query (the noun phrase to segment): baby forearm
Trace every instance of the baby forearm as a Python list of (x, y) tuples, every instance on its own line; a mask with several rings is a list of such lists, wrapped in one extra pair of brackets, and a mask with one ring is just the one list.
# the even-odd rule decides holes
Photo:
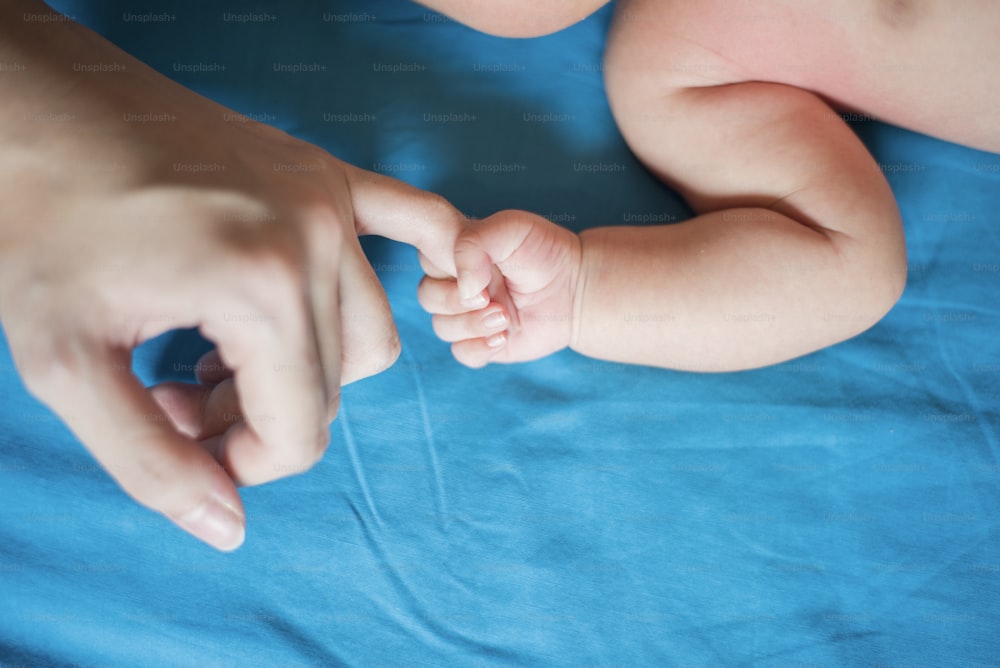
[(582, 233), (583, 260), (574, 313), (573, 349), (585, 355), (608, 360), (698, 371), (724, 371), (759, 367), (797, 357), (854, 336), (878, 321), (897, 300), (906, 276), (893, 275), (893, 265), (884, 268), (866, 248), (847, 239), (837, 239), (776, 212), (758, 207), (712, 212), (680, 224), (656, 227), (595, 228)]

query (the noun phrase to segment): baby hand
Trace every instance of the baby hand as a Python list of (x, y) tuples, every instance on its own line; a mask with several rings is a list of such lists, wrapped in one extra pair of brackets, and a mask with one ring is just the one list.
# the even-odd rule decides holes
[(581, 244), (577, 235), (539, 216), (523, 211), (509, 210), (500, 212), (480, 221), (471, 221), (457, 239), (455, 246), (455, 262), (458, 279), (450, 278), (425, 263), (427, 274), (419, 286), (418, 298), (423, 308), (432, 314), (434, 330), (440, 338), (453, 343), (451, 352), (460, 363), (477, 369), (491, 362), (520, 362), (541, 358), (571, 344), (574, 328), (574, 300), (581, 263)]

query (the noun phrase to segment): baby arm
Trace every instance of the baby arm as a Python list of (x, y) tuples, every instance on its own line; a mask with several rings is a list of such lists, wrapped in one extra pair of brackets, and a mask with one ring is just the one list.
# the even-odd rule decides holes
[(848, 339), (873, 325), (895, 304), (905, 284), (906, 256), (901, 224), (892, 193), (873, 158), (841, 119), (817, 95), (781, 84), (753, 82), (722, 86), (685, 89), (653, 95), (636, 87), (613, 96), (616, 116), (629, 143), (646, 164), (680, 192), (700, 215), (676, 226), (596, 229), (584, 232), (581, 282), (573, 347), (584, 354), (606, 359), (701, 371), (746, 369), (784, 361)]
[[(456, 358), (474, 367), (490, 361), (523, 361), (569, 346), (588, 356), (609, 360), (699, 371), (739, 370), (780, 362), (850, 338), (876, 323), (896, 302), (905, 282), (906, 256), (900, 221), (893, 197), (876, 163), (846, 125), (819, 98), (803, 90), (777, 84), (749, 83), (727, 86), (682, 90), (647, 100), (617, 96), (615, 109), (627, 139), (647, 165), (682, 193), (700, 215), (684, 223), (655, 227), (614, 227), (590, 229), (577, 236), (529, 213), (507, 212), (491, 217), (461, 236), (456, 259), (461, 280), (427, 279), (421, 289), (421, 303), (434, 313), (437, 333), (455, 343)], [(482, 315), (499, 311), (520, 320), (520, 330), (484, 326)], [(459, 297), (475, 297), (486, 285), (494, 300), (485, 308)], [(504, 278), (488, 275), (489, 261), (495, 262)], [(670, 119), (646, 124), (632, 121), (639, 118)]]

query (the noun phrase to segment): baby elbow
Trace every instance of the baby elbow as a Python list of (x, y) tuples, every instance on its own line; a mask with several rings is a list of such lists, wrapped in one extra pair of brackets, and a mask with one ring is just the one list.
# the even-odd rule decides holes
[(903, 295), (907, 280), (907, 263), (905, 250), (890, 257), (884, 256), (878, 259), (875, 267), (869, 267), (867, 271), (858, 271), (856, 276), (862, 280), (854, 289), (856, 295), (860, 295), (864, 305), (862, 312), (867, 315), (863, 318), (866, 329), (874, 325), (892, 310)]
[(888, 303), (887, 311), (894, 307), (897, 302), (901, 299), (906, 287), (908, 275), (908, 264), (904, 256), (887, 279)]
[(908, 275), (908, 261), (905, 242), (900, 225), (892, 227), (895, 233), (891, 236), (893, 240), (885, 251), (879, 276), (881, 305), (884, 310), (883, 314), (887, 313), (893, 308), (903, 295), (906, 286)]
[(903, 294), (907, 283), (908, 263), (905, 238), (901, 219), (894, 201), (889, 197), (879, 199), (881, 206), (865, 217), (866, 225), (847, 230), (847, 234), (837, 235), (832, 239), (839, 258), (843, 303), (853, 305), (849, 308), (855, 315), (861, 332), (878, 322), (893, 309)]
[(881, 278), (873, 299), (872, 310), (877, 315), (873, 325), (880, 320), (892, 310), (899, 301), (904, 291), (906, 282), (906, 269), (905, 264), (901, 270)]

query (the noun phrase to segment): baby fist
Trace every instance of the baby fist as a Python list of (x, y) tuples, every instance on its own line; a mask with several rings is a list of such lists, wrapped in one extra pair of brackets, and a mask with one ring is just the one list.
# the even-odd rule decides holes
[(474, 368), (493, 362), (522, 362), (544, 357), (569, 345), (573, 336), (575, 296), (581, 261), (580, 239), (577, 235), (539, 216), (523, 211), (510, 210), (500, 212), (480, 221), (471, 221), (455, 242), (455, 261), (457, 279), (425, 276), (417, 293), (421, 305), (434, 316), (433, 325), (438, 337), (453, 343), (452, 351), (458, 362)]

